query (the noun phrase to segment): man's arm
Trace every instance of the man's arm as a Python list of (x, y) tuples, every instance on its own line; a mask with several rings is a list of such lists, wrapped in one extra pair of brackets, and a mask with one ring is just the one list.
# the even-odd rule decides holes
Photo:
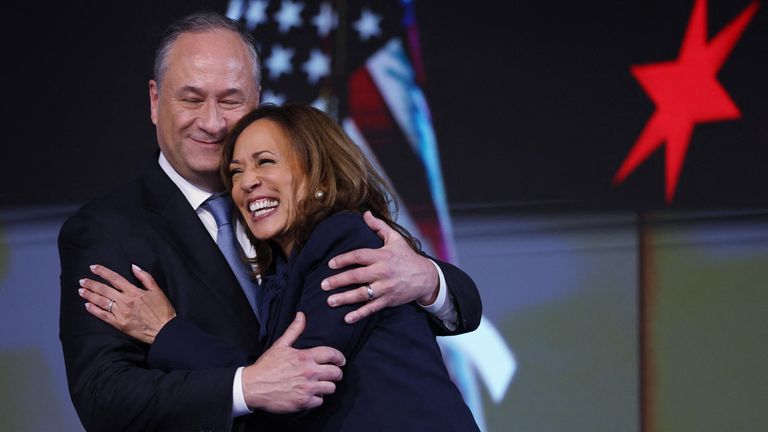
[(99, 222), (81, 214), (69, 220), (62, 229), (58, 240), (61, 263), (61, 299), (60, 332), (70, 392), (75, 407), (85, 428), (90, 431), (189, 429), (229, 430), (231, 426), (232, 383), (236, 368), (220, 368), (188, 372), (183, 371), (167, 372), (147, 369), (145, 362), (147, 346), (123, 334), (89, 314), (78, 294), (79, 279), (88, 274), (90, 265), (99, 262), (117, 269), (126, 269), (130, 267), (114, 237)]
[[(366, 212), (364, 216), (367, 225), (376, 232), (384, 242), (384, 247), (377, 249), (358, 249), (335, 257), (328, 263), (331, 268), (338, 269), (353, 265), (361, 266), (325, 279), (322, 283), (322, 288), (327, 291), (350, 285), (359, 285), (360, 287), (343, 293), (331, 295), (328, 299), (328, 304), (334, 307), (364, 302), (360, 307), (344, 316), (347, 323), (353, 323), (386, 307), (396, 306), (415, 301), (423, 305), (431, 304), (437, 296), (440, 289), (438, 274), (432, 262), (429, 258), (414, 251), (400, 234), (384, 222)], [(482, 313), (482, 304), (476, 285), (468, 275), (453, 265), (435, 260), (444, 274), (447, 287), (446, 301), (452, 301), (457, 313), (456, 327), (452, 330), (446, 327), (440, 320), (433, 317), (432, 326), (437, 335), (448, 335), (465, 333), (476, 329), (479, 324)], [(368, 284), (374, 292), (375, 298), (369, 301)]]

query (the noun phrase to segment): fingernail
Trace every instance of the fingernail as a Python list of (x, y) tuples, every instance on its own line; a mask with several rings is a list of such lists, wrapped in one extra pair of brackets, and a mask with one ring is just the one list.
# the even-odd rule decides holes
[(327, 279), (324, 279), (321, 283), (321, 288), (324, 290), (328, 290), (330, 285)]
[(334, 307), (336, 306), (337, 302), (335, 298), (329, 296), (328, 301), (329, 306)]
[(132, 267), (134, 270), (141, 271), (139, 272), (143, 271), (140, 267), (134, 264), (132, 264)]
[(79, 289), (78, 290), (79, 295), (81, 295), (81, 297), (84, 292), (84, 289), (81, 288)]
[(96, 267), (96, 265), (90, 265), (89, 267), (91, 271), (94, 271)]
[(347, 324), (352, 324), (354, 322), (352, 318), (353, 317), (347, 316), (346, 315), (344, 319)]
[(336, 267), (336, 259), (334, 258), (329, 261), (329, 267), (333, 269), (337, 268)]
[(78, 281), (80, 286), (84, 286), (85, 284), (85, 279), (81, 279)]
[(90, 303), (85, 303), (85, 308), (88, 309), (91, 307)]

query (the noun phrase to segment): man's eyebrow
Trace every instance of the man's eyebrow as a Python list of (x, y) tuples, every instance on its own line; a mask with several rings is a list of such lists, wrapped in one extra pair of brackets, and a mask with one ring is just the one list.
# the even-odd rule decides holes
[(201, 95), (204, 93), (200, 88), (193, 86), (189, 85), (185, 85), (179, 89), (179, 92), (189, 92)]
[(236, 88), (229, 88), (219, 93), (219, 96), (222, 97), (237, 95), (237, 96), (244, 95), (244, 93), (242, 89)]

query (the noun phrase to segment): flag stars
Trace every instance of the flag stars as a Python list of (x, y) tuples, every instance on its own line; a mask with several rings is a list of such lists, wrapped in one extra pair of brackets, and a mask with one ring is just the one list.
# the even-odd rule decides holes
[(270, 56), (266, 59), (265, 63), (269, 71), (269, 75), (272, 80), (276, 80), (283, 74), (290, 74), (293, 70), (291, 59), (295, 55), (295, 50), (291, 48), (286, 48), (279, 44), (274, 44), (272, 48)]
[(327, 112), (329, 104), (328, 100), (326, 97), (320, 96), (311, 103), (311, 106), (325, 112)]
[(282, 4), (280, 9), (275, 16), (275, 19), (278, 23), (279, 29), (281, 33), (288, 33), (292, 27), (301, 27), (302, 21), (300, 14), (304, 6), (302, 3), (285, 0)]
[(363, 9), (360, 18), (354, 23), (354, 27), (357, 31), (361, 40), (366, 41), (372, 37), (381, 35), (381, 31), (380, 24), (381, 18), (379, 15), (375, 14), (368, 9)]
[(285, 95), (279, 93), (275, 93), (274, 91), (267, 89), (263, 93), (261, 97), (261, 103), (272, 103), (277, 105), (281, 105), (285, 103), (286, 99)]
[(318, 49), (313, 49), (310, 54), (309, 60), (302, 65), (303, 70), (307, 73), (309, 84), (315, 84), (323, 77), (329, 75), (330, 69), (330, 62), (328, 56), (326, 55)]
[(312, 19), (313, 24), (317, 27), (318, 34), (321, 38), (327, 36), (333, 28), (337, 27), (337, 17), (333, 10), (329, 2), (323, 2), (320, 6), (318, 14)]
[(268, 2), (264, 0), (250, 0), (245, 15), (245, 22), (247, 30), (250, 31), (254, 30), (259, 24), (265, 24), (268, 20), (266, 12)]

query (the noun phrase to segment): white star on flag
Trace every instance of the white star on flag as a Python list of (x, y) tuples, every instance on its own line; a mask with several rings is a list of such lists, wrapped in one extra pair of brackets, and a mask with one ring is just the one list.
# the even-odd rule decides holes
[(276, 93), (271, 90), (265, 90), (261, 97), (261, 103), (273, 103), (277, 105), (281, 105), (285, 103), (286, 98), (285, 95), (280, 94)]
[(328, 102), (327, 98), (321, 96), (311, 103), (313, 107), (318, 109), (322, 111), (327, 111), (328, 106)]
[(303, 70), (307, 73), (309, 82), (313, 84), (317, 83), (319, 79), (329, 74), (330, 70), (330, 64), (328, 56), (318, 49), (315, 48), (311, 51), (309, 60), (303, 64)]
[(317, 27), (318, 34), (321, 38), (327, 36), (333, 28), (337, 27), (337, 16), (333, 11), (331, 5), (327, 2), (323, 2), (320, 6), (319, 12), (312, 20), (313, 24)]
[(362, 9), (361, 16), (354, 24), (354, 28), (358, 31), (361, 40), (365, 41), (374, 36), (379, 36), (381, 33), (380, 23), (381, 17), (373, 13), (368, 9)]
[(280, 9), (275, 16), (276, 21), (279, 23), (279, 28), (281, 33), (287, 33), (293, 27), (301, 27), (302, 22), (300, 14), (304, 6), (302, 3), (285, 0), (282, 4)]
[(266, 9), (268, 5), (268, 2), (263, 0), (250, 0), (248, 6), (247, 10), (245, 13), (246, 28), (250, 31), (254, 30), (259, 24), (263, 24), (267, 22), (268, 18), (266, 14)]
[(295, 53), (295, 50), (291, 48), (286, 48), (279, 44), (272, 45), (272, 51), (268, 59), (266, 59), (265, 63), (269, 71), (269, 75), (271, 79), (276, 80), (283, 74), (288, 74), (292, 72), (293, 68), (291, 63), (291, 59)]

